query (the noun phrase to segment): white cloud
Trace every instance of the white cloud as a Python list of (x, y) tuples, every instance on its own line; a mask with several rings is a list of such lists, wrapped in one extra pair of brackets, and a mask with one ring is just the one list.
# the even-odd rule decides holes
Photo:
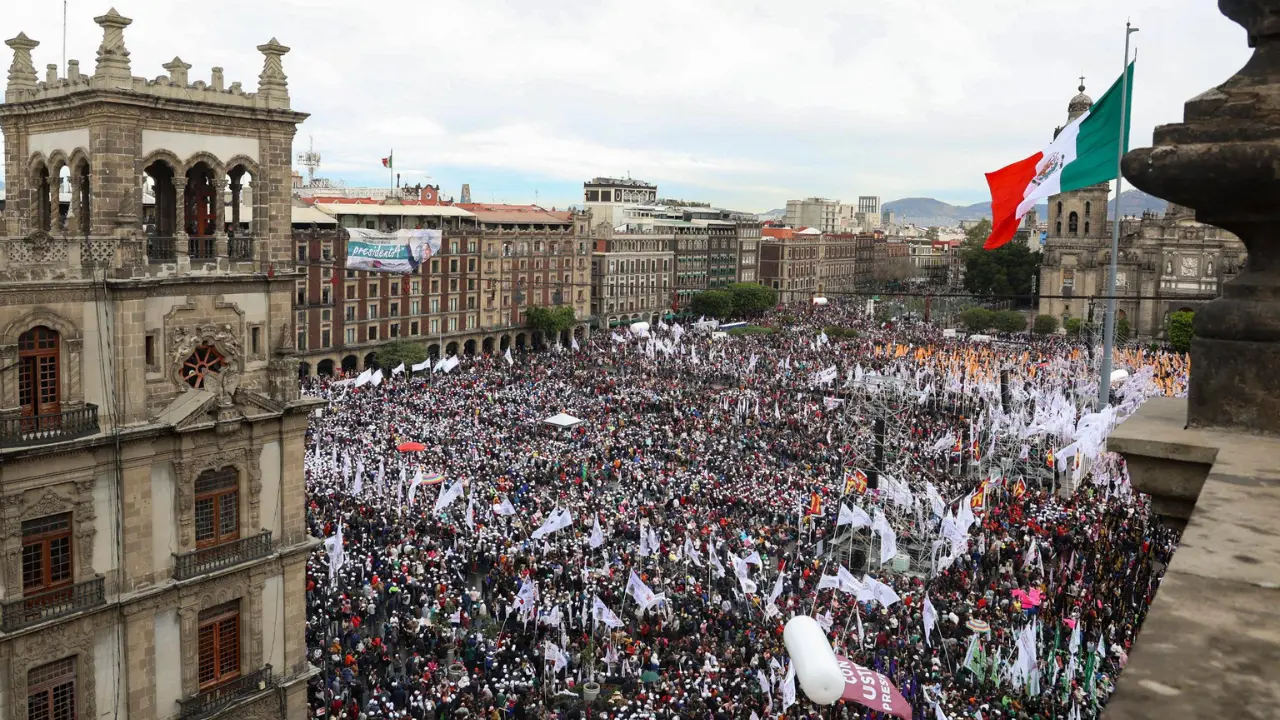
[[(429, 175), (443, 167), (523, 178), (579, 182), (595, 175), (626, 172), (660, 184), (677, 184), (721, 205), (764, 209), (800, 195), (896, 197), (931, 192), (968, 203), (983, 198), (984, 173), (1036, 151), (1065, 119), (1065, 106), (1082, 71), (1095, 98), (1119, 74), (1124, 19), (1141, 26), (1132, 145), (1148, 144), (1154, 124), (1178, 121), (1185, 100), (1226, 79), (1248, 56), (1242, 31), (1207, 3), (1159, 0), (1083, 0), (1068, 4), (999, 0), (900, 0), (872, 5), (841, 0), (697, 0), (598, 0), (594, 2), (503, 0), (373, 0), (228, 0), (216, 8), (189, 0), (119, 0), (117, 8), (136, 22), (125, 32), (135, 74), (155, 77), (176, 53), (194, 65), (192, 78), (206, 77), (212, 64), (252, 89), (262, 64), (253, 47), (274, 36), (294, 49), (285, 59), (294, 106), (313, 115), (299, 131), (301, 146), (311, 134), (326, 163), (320, 172), (356, 180), (382, 177), (377, 160), (393, 147), (402, 171)], [(61, 6), (30, 2), (6, 9), (0, 28), (7, 38), (22, 30), (40, 41), (36, 66), (59, 59)], [(90, 16), (106, 10), (71, 9), (67, 51), (90, 72), (99, 36)]]

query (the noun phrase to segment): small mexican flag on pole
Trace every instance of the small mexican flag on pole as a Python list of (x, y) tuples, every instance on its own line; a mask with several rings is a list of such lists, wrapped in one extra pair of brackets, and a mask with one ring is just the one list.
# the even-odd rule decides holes
[(393, 169), (393, 150), (388, 156), (381, 159), (381, 162), (384, 167), (389, 169)]

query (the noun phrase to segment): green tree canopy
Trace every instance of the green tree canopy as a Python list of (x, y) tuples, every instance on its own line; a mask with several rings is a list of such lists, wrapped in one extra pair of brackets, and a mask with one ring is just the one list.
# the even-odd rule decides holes
[(993, 325), (994, 319), (994, 314), (989, 309), (978, 307), (970, 307), (961, 312), (959, 316), (959, 321), (969, 333), (980, 333)]
[(544, 337), (550, 339), (558, 338), (561, 332), (572, 328), (577, 321), (572, 306), (560, 305), (555, 307), (531, 306), (526, 313), (528, 326), (535, 330), (541, 331)]
[(992, 324), (996, 329), (1002, 332), (1011, 333), (1021, 332), (1025, 330), (1027, 323), (1025, 315), (1019, 312), (1011, 310), (1003, 310), (993, 313)]
[(1169, 317), (1167, 330), (1169, 343), (1176, 350), (1180, 352), (1189, 352), (1194, 334), (1193, 322), (1194, 318), (1194, 312), (1185, 310), (1172, 313)]
[(1063, 326), (1069, 336), (1079, 336), (1083, 327), (1083, 322), (1081, 318), (1070, 317), (1064, 321)]
[(739, 317), (748, 317), (760, 314), (773, 308), (777, 305), (778, 295), (776, 290), (756, 283), (739, 283), (729, 284), (724, 290), (732, 296), (733, 314)]
[(1058, 328), (1058, 319), (1052, 315), (1042, 314), (1036, 316), (1033, 323), (1033, 333), (1040, 335), (1047, 335), (1055, 333)]
[(982, 246), (991, 231), (991, 222), (985, 219), (966, 231), (966, 239), (963, 244), (962, 257), (965, 264), (964, 288), (969, 292), (982, 297), (1013, 295), (1029, 298), (1033, 294), (1035, 279), (1039, 276), (1040, 253), (1033, 253), (1024, 243), (1013, 241), (993, 250), (985, 250)]
[(722, 319), (732, 316), (735, 311), (734, 295), (728, 290), (705, 290), (694, 295), (690, 304), (691, 311), (695, 314)]
[(398, 339), (378, 347), (376, 354), (376, 359), (379, 367), (388, 372), (403, 363), (408, 368), (413, 365), (427, 360), (427, 350), (423, 344), (403, 339)]

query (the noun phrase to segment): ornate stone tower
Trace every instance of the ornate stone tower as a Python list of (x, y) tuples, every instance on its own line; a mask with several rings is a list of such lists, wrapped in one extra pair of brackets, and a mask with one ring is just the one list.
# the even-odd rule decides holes
[(131, 21), (112, 10), (94, 20), (103, 31), (92, 75), (71, 59), (62, 78), (53, 64), (40, 79), (32, 57), (40, 44), (21, 33), (5, 43), (14, 52), (0, 113), (7, 187), (0, 241), (0, 685), (0, 717), (305, 717), (305, 561), (313, 545), (304, 524), (303, 443), (311, 400), (298, 397), (291, 294), (297, 278), (290, 233), (291, 141), (304, 114), (292, 111), (281, 58), (290, 50), (273, 39), (257, 48), (264, 58), (256, 93), (225, 81), (220, 67), (193, 81), (190, 65), (175, 57), (154, 80), (133, 76), (124, 34)]
[[(1109, 184), (1104, 183), (1052, 196), (1048, 199), (1048, 229), (1040, 275), (1041, 313), (1057, 316), (1060, 320), (1067, 316), (1088, 319), (1088, 297), (1105, 292), (1106, 286), (1105, 266), (1098, 264), (1099, 252), (1110, 246), (1110, 232), (1107, 222)], [(1082, 77), (1078, 92), (1068, 104), (1068, 124), (1092, 106), (1093, 100), (1086, 95)]]

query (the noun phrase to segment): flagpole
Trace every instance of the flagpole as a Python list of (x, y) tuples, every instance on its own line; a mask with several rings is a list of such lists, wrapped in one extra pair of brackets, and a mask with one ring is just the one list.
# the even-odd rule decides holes
[(1130, 35), (1139, 30), (1126, 21), (1124, 60), (1122, 67), (1121, 103), (1119, 141), (1117, 152), (1116, 205), (1113, 222), (1110, 258), (1107, 287), (1107, 307), (1104, 325), (1104, 344), (1101, 362), (1098, 396), (1098, 410), (1108, 406), (1110, 399), (1110, 378), (1112, 370), (1116, 308), (1116, 298), (1118, 247), (1121, 219), (1121, 196), (1123, 177), (1121, 171), (1121, 162), (1124, 155), (1127, 138), (1129, 59)]

